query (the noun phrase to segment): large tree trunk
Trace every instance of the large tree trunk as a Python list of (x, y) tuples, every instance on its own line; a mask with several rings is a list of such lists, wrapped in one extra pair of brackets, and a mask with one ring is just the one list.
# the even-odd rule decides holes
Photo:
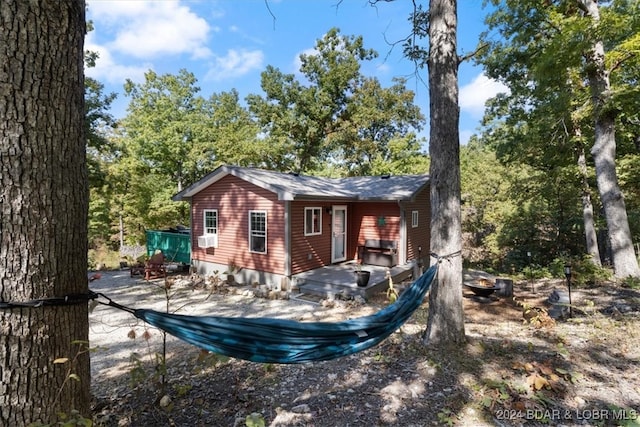
[(581, 177), (582, 185), (582, 196), (583, 218), (587, 253), (589, 254), (594, 265), (600, 267), (601, 263), (594, 218), (593, 207), (588, 179), (588, 175), (584, 148), (580, 147), (578, 159), (578, 165)]
[[(85, 0), (1, 0), (0, 8), (0, 299), (4, 302), (20, 302), (36, 299), (87, 293), (87, 222), (88, 200), (84, 129), (83, 43), (85, 31)], [(85, 416), (90, 414), (89, 370), (88, 339), (88, 311), (86, 302), (72, 305), (0, 309), (0, 426), (25, 426), (33, 422), (55, 423), (59, 413), (70, 415), (75, 409)]]
[[(615, 122), (617, 112), (612, 104), (612, 96), (609, 77), (609, 73), (606, 68), (604, 46), (602, 40), (596, 39), (589, 53), (588, 76), (594, 109), (595, 121), (595, 141), (591, 152), (595, 162), (597, 184), (604, 210), (606, 219), (614, 266), (615, 276), (619, 278), (634, 277), (640, 277), (640, 271), (633, 247), (624, 198), (618, 184), (615, 160), (616, 155)], [(593, 21), (596, 28), (595, 35), (600, 22), (599, 7), (596, 0), (580, 0), (580, 4), (585, 12)]]
[(431, 251), (442, 257), (437, 280), (432, 287), (429, 296), (429, 313), (425, 341), (432, 344), (446, 343), (451, 344), (465, 342), (464, 316), (462, 300), (462, 260), (461, 251), (462, 243), (460, 197), (460, 182), (458, 80), (457, 74), (459, 61), (456, 49), (457, 13), (455, 0), (432, 0), (430, 4), (429, 39), (430, 49), (428, 61), (430, 100), (430, 139), (429, 143), (431, 160), (430, 172), (431, 190)]

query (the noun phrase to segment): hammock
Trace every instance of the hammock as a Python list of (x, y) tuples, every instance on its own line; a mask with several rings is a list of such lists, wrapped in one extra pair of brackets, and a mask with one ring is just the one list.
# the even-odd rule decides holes
[(396, 301), (375, 314), (338, 322), (301, 322), (292, 320), (272, 318), (239, 318), (212, 316), (194, 316), (166, 313), (144, 309), (129, 309), (111, 301), (107, 304), (129, 311), (136, 317), (186, 342), (215, 353), (261, 363), (271, 363), (290, 364), (333, 359), (359, 352), (377, 345), (405, 323), (421, 303), (437, 274), (437, 262), (406, 289)]

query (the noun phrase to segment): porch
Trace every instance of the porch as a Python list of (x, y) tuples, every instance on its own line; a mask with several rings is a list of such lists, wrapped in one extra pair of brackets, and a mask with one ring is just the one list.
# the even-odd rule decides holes
[(362, 270), (366, 270), (371, 272), (369, 283), (365, 288), (356, 286), (355, 266), (353, 260), (343, 263), (326, 266), (294, 275), (292, 279), (294, 287), (298, 289), (298, 293), (293, 293), (290, 297), (305, 299), (305, 296), (325, 298), (334, 298), (338, 296), (351, 297), (360, 296), (366, 299), (379, 292), (386, 290), (388, 286), (387, 272), (389, 269), (394, 283), (398, 283), (409, 278), (413, 275), (414, 263), (391, 267), (387, 267), (365, 264), (361, 266)]

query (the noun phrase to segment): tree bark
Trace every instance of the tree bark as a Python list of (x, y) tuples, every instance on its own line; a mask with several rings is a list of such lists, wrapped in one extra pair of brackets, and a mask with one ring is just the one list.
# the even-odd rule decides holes
[[(594, 42), (588, 56), (587, 74), (594, 108), (594, 116), (595, 140), (591, 152), (595, 164), (597, 184), (603, 206), (607, 224), (609, 241), (611, 246), (615, 276), (619, 278), (634, 277), (640, 277), (640, 270), (633, 246), (628, 220), (624, 198), (618, 184), (615, 160), (616, 154), (615, 121), (617, 113), (612, 103), (612, 95), (609, 77), (609, 73), (606, 68), (604, 45), (602, 40), (598, 38)], [(600, 23), (599, 7), (596, 0), (580, 0), (580, 4), (585, 12), (592, 20), (596, 28), (594, 33), (598, 34), (597, 27)]]
[[(83, 45), (85, 30), (85, 0), (3, 0), (0, 4), (0, 298), (2, 302), (21, 302), (36, 299), (87, 293), (87, 222), (88, 200), (84, 121)], [(70, 415), (75, 409), (85, 416), (90, 415), (89, 372), (88, 338), (88, 309), (86, 303), (71, 305), (0, 309), (0, 426), (26, 426), (33, 422), (56, 423), (59, 413)]]
[(601, 267), (601, 261), (594, 219), (593, 205), (591, 199), (591, 194), (588, 179), (588, 175), (586, 163), (586, 158), (584, 148), (580, 146), (579, 150), (578, 161), (578, 166), (580, 173), (582, 184), (582, 196), (583, 218), (585, 237), (586, 249), (594, 265)]
[(462, 300), (462, 259), (461, 252), (462, 244), (460, 194), (460, 162), (458, 88), (457, 24), (456, 0), (431, 0), (429, 12), (429, 56), (428, 61), (430, 101), (430, 138), (429, 145), (431, 160), (430, 171), (431, 193), (431, 252), (442, 257), (436, 282), (432, 286), (429, 296), (429, 312), (425, 341), (430, 344), (458, 344), (465, 341), (464, 316)]

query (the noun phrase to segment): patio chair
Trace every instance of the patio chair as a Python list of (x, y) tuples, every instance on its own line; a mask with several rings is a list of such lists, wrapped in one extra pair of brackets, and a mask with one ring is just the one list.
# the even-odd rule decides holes
[(145, 280), (149, 280), (153, 278), (162, 278), (166, 277), (166, 273), (165, 258), (163, 252), (158, 252), (153, 255), (150, 258), (145, 264)]

